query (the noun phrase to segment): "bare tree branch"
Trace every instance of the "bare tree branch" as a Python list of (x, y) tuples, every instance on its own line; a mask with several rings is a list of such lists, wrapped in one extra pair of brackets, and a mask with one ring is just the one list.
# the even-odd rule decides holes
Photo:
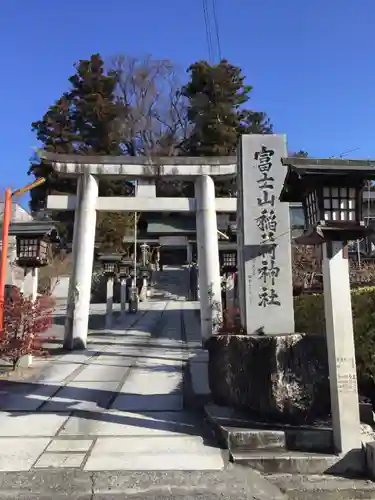
[(109, 69), (117, 72), (118, 78), (117, 98), (124, 111), (117, 121), (125, 151), (128, 155), (169, 156), (177, 154), (181, 144), (186, 138), (189, 132), (187, 116), (187, 102), (180, 90), (182, 86), (178, 72), (171, 61), (154, 59), (150, 56), (136, 58), (124, 55), (116, 55), (109, 63)]

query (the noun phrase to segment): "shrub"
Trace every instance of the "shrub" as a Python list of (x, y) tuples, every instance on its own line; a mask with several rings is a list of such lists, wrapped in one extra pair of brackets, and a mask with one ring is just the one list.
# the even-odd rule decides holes
[(313, 246), (297, 245), (292, 245), (292, 264), (293, 286), (294, 295), (299, 295), (303, 290), (311, 288), (320, 288), (321, 284), (317, 279), (321, 272), (321, 263), (316, 254), (316, 250)]
[[(369, 386), (369, 383), (374, 384), (375, 380), (375, 287), (352, 289), (352, 309), (358, 380), (360, 388)], [(294, 299), (295, 316), (295, 323), (296, 332), (307, 333), (320, 333), (325, 334), (324, 298), (322, 294), (316, 294), (312, 295), (303, 295), (299, 296)]]
[[(323, 290), (321, 257), (317, 248), (311, 246), (299, 245), (292, 245), (292, 262), (293, 290), (295, 297), (307, 290), (312, 290), (318, 292)], [(360, 287), (375, 285), (375, 261), (372, 259), (362, 259), (361, 264), (357, 260), (349, 259), (350, 269), (350, 283), (353, 288)]]
[(14, 293), (10, 299), (6, 303), (4, 309), (4, 332), (2, 337), (0, 337), (0, 358), (7, 361), (11, 362), (14, 370), (16, 368), (20, 358), (26, 355), (46, 355), (47, 351), (43, 348), (43, 344), (48, 338), (41, 335), (51, 327), (52, 323), (52, 315), (54, 303), (50, 296), (39, 296), (34, 303), (31, 298), (19, 293)]

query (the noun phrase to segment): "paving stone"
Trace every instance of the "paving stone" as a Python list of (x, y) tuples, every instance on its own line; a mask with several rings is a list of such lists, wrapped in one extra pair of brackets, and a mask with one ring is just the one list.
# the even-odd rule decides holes
[(171, 394), (181, 389), (182, 377), (182, 372), (179, 368), (177, 372), (175, 367), (169, 367), (165, 365), (156, 365), (153, 370), (151, 367), (149, 369), (143, 368), (133, 368), (131, 371), (129, 376), (121, 388), (122, 393), (138, 394), (142, 395), (151, 394)]
[(103, 354), (96, 358), (92, 361), (92, 365), (103, 365), (108, 366), (127, 367), (131, 366), (135, 361), (134, 357), (131, 355), (126, 356), (126, 355), (121, 356), (115, 355), (107, 355)]
[(11, 414), (1, 413), (0, 416), (0, 436), (7, 437), (40, 437), (44, 436), (49, 437), (53, 437), (68, 418), (69, 414), (37, 413), (20, 413), (16, 412)]
[(113, 437), (102, 437), (97, 439), (92, 450), (92, 454), (107, 453), (107, 452), (116, 453), (142, 454), (145, 453), (179, 453), (184, 451), (187, 453), (196, 453), (200, 452), (209, 453), (213, 453), (221, 450), (215, 447), (206, 445), (202, 436), (175, 436), (173, 435), (165, 437), (145, 437), (141, 439), (132, 436), (115, 438)]
[(203, 445), (202, 438), (196, 437), (145, 438), (141, 440), (129, 437), (130, 438), (98, 438), (84, 469), (88, 471), (103, 470), (220, 470), (224, 468), (223, 458), (220, 449)]
[(181, 340), (169, 339), (165, 338), (159, 339), (151, 339), (148, 343), (148, 350), (153, 351), (164, 351), (167, 353), (172, 353), (177, 351), (185, 347), (185, 343)]
[(90, 362), (97, 354), (102, 348), (98, 347), (100, 348), (94, 350), (90, 349), (87, 350), (81, 353), (72, 353), (66, 354), (60, 358), (59, 357), (59, 362), (61, 362), (69, 364), (75, 363), (80, 364), (84, 364)]
[(103, 351), (102, 355), (110, 357), (121, 357), (130, 358), (134, 357), (137, 358), (147, 346), (147, 342), (141, 343), (138, 341), (135, 343), (138, 345), (130, 345), (125, 347), (122, 343), (117, 346), (111, 346), (111, 349), (107, 351)]
[(99, 413), (89, 413), (81, 415), (75, 415), (69, 418), (59, 433), (60, 436), (149, 436), (151, 435), (156, 436), (196, 434), (196, 422), (194, 417), (184, 412), (144, 412), (140, 413), (132, 412), (123, 412), (115, 410), (109, 410)]
[(183, 411), (183, 396), (180, 394), (163, 394), (151, 395), (126, 394), (117, 396), (110, 409), (125, 411)]
[[(97, 330), (90, 333), (88, 348), (85, 352), (69, 353), (50, 363), (43, 370), (44, 379), (41, 384), (19, 386), (12, 383), (14, 389), (0, 395), (0, 405), (7, 402), (5, 409), (25, 410), (25, 413), (0, 414), (0, 433), (17, 443), (13, 470), (27, 471), (34, 466), (33, 473), (53, 474), (59, 469), (64, 473), (81, 468), (89, 452), (86, 471), (120, 470), (176, 470), (219, 471), (224, 467), (220, 450), (206, 445), (199, 436), (201, 420), (195, 416), (183, 411), (182, 384), (182, 363), (198, 352), (186, 349), (186, 344), (181, 340), (180, 321), (180, 309), (185, 306), (182, 302), (169, 303), (165, 302), (141, 304), (143, 311), (127, 322), (127, 330), (117, 328), (108, 332)], [(17, 466), (17, 460), (26, 442), (26, 464)], [(109, 404), (121, 384), (121, 388), (110, 410), (102, 409)], [(101, 305), (90, 312), (104, 314), (105, 306)], [(27, 442), (42, 442), (44, 446), (32, 447)], [(0, 437), (0, 449), (9, 447)], [(158, 326), (157, 337), (150, 334)], [(27, 453), (27, 448), (33, 453), (30, 459)], [(26, 413), (38, 409), (38, 414)]]
[(63, 382), (68, 377), (74, 373), (75, 371), (79, 369), (79, 365), (71, 363), (64, 364), (64, 363), (52, 363), (45, 368), (41, 374), (40, 379), (41, 382)]
[(49, 438), (24, 438), (0, 438), (0, 471), (28, 471), (38, 458), (49, 443)]
[(136, 364), (136, 368), (144, 368), (156, 371), (182, 371), (182, 361), (181, 359), (182, 355), (181, 351), (176, 353), (173, 353), (173, 357), (169, 358), (163, 358), (158, 356), (157, 353), (154, 358), (149, 352), (148, 355), (142, 355), (138, 357)]
[(82, 464), (85, 458), (85, 453), (44, 453), (39, 459), (34, 466), (36, 468), (79, 468)]
[(7, 411), (35, 411), (58, 390), (58, 386), (47, 384), (25, 384), (11, 383), (4, 389), (0, 391), (0, 410)]
[(182, 363), (188, 359), (191, 355), (188, 351), (184, 351), (179, 349), (171, 350), (163, 349), (153, 350), (149, 349), (151, 350), (146, 350), (139, 355), (138, 358), (137, 366), (141, 367), (145, 367), (150, 366), (157, 364), (167, 364), (180, 366), (182, 370)]
[[(149, 333), (145, 332), (136, 334), (130, 331), (131, 332), (126, 332), (126, 336), (121, 338), (121, 345), (120, 349), (125, 351), (128, 349), (135, 349), (134, 344), (142, 343), (146, 344), (149, 337)], [(119, 347), (114, 348), (111, 344), (103, 349), (103, 354), (110, 351), (115, 355), (118, 351)]]
[(105, 381), (93, 382), (76, 382), (74, 381), (61, 388), (59, 392), (49, 401), (43, 406), (42, 411), (47, 412), (76, 411), (100, 411), (100, 409), (107, 407), (110, 401), (116, 394), (116, 390), (118, 386), (118, 382), (109, 382)]
[(92, 440), (68, 439), (60, 439), (56, 440), (52, 440), (46, 451), (49, 452), (87, 452), (90, 448), (93, 442)]
[(112, 381), (119, 382), (123, 379), (127, 372), (128, 367), (107, 366), (92, 364), (85, 368), (74, 378), (74, 382), (87, 382)]

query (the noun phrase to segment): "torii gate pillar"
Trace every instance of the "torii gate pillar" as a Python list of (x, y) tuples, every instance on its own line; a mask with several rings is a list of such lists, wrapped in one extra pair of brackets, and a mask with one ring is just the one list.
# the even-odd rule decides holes
[(202, 344), (204, 345), (216, 330), (221, 320), (222, 316), (221, 285), (217, 228), (217, 222), (215, 200), (215, 188), (213, 179), (207, 175), (202, 175), (196, 179), (195, 184), (196, 212), (196, 221), (199, 275), (201, 326)]
[(73, 257), (74, 261), (73, 270), (69, 285), (69, 292), (64, 339), (64, 348), (71, 350), (85, 349), (87, 344), (87, 339), (89, 315), (91, 292), (91, 286), (96, 226), (96, 207), (98, 195), (98, 181), (96, 177), (90, 174), (83, 174), (78, 177), (77, 196), (77, 203), (75, 212), (73, 242)]

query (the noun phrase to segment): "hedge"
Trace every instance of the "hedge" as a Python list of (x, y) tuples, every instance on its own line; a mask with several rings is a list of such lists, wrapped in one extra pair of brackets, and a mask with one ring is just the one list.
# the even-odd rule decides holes
[[(352, 290), (352, 308), (358, 379), (360, 389), (369, 387), (369, 384), (373, 386), (375, 379), (375, 287), (369, 287)], [(315, 294), (313, 295), (301, 295), (294, 298), (295, 318), (295, 324), (296, 332), (303, 333), (325, 333), (324, 299), (322, 294)]]

